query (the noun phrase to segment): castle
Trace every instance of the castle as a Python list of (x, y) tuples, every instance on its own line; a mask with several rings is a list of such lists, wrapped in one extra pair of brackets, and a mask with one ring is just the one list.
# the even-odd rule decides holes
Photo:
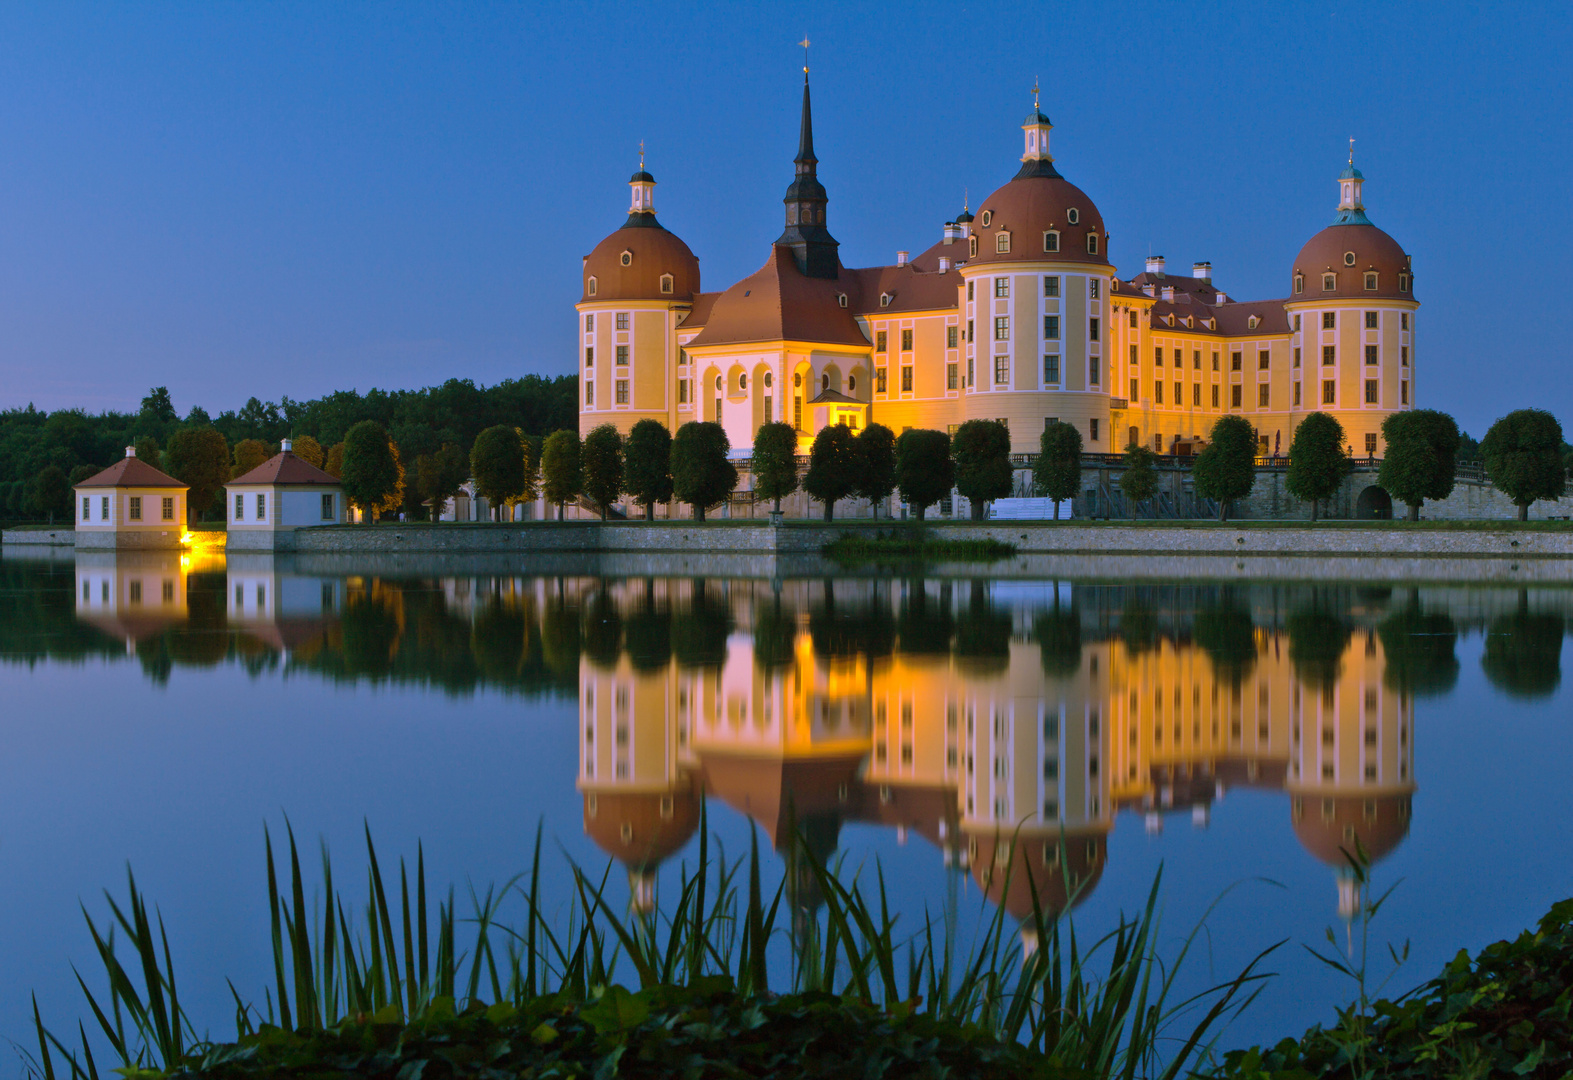
[(653, 176), (642, 168), (631, 177), (632, 201), (627, 220), (585, 257), (579, 314), (580, 433), (609, 421), (625, 434), (639, 419), (654, 418), (672, 430), (694, 419), (723, 424), (735, 453), (746, 457), (761, 424), (786, 420), (798, 430), (803, 453), (823, 426), (955, 429), (967, 419), (998, 419), (1009, 426), (1013, 453), (1036, 452), (1046, 422), (1074, 423), (1088, 452), (1119, 453), (1133, 442), (1170, 455), (1194, 453), (1221, 415), (1242, 415), (1256, 428), (1262, 454), (1286, 453), (1297, 423), (1315, 410), (1341, 422), (1351, 455), (1382, 455), (1382, 420), (1413, 405), (1417, 307), (1410, 256), (1366, 216), (1354, 156), (1338, 178), (1339, 202), (1334, 221), (1310, 238), (1287, 269), (1287, 297), (1240, 301), (1213, 285), (1210, 263), (1196, 263), (1189, 275), (1169, 274), (1162, 257), (1149, 258), (1143, 273), (1125, 279), (1109, 261), (1109, 232), (1095, 202), (1059, 172), (1049, 147), (1052, 124), (1036, 105), (1023, 123), (1024, 151), (1015, 177), (944, 227), (939, 241), (915, 257), (899, 251), (894, 265), (855, 269), (842, 265), (827, 217), (828, 194), (817, 177), (808, 79), (805, 67), (799, 149), (785, 202), (785, 227), (759, 271), (719, 292), (702, 291), (697, 257), (656, 219)]

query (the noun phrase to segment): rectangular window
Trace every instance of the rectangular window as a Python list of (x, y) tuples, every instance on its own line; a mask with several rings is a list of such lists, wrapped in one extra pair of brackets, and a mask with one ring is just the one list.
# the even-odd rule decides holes
[(1174, 394), (1173, 401), (1176, 406), (1183, 405), (1183, 387), (1181, 383), (1175, 381), (1174, 386)]
[(1231, 354), (1231, 371), (1241, 371), (1243, 368), (1243, 353), (1239, 352), (1235, 352)]
[(626, 312), (618, 312), (616, 315), (616, 329), (624, 331), (630, 329), (630, 315)]
[(1138, 312), (1133, 308), (1129, 310), (1128, 319), (1129, 328), (1134, 330), (1138, 328)]
[(762, 399), (762, 423), (773, 423), (773, 397), (770, 395), (765, 395)]
[(905, 393), (910, 393), (913, 389), (913, 367), (904, 365), (901, 369), (901, 390)]
[(715, 423), (719, 424), (723, 422), (722, 410), (723, 408), (723, 399), (719, 396), (714, 399), (714, 413), (712, 418)]
[(680, 348), (679, 353), (678, 362), (679, 366), (687, 366), (689, 362), (689, 356), (686, 349)]
[(1323, 291), (1331, 292), (1336, 290), (1336, 274), (1330, 273), (1322, 274), (1322, 285)]
[(1139, 399), (1139, 383), (1137, 379), (1131, 378), (1129, 386), (1129, 401), (1133, 406)]
[(1164, 385), (1162, 381), (1155, 381), (1154, 386), (1154, 403), (1160, 405), (1164, 403)]
[(1294, 317), (1293, 330), (1298, 333), (1301, 329), (1301, 315), (1297, 313)]
[(1366, 291), (1378, 291), (1378, 274), (1374, 272), (1366, 272), (1364, 275), (1364, 287)]
[(1368, 404), (1378, 404), (1378, 381), (1374, 379), (1367, 379), (1365, 382), (1365, 402)]
[(887, 331), (881, 330), (876, 332), (875, 352), (882, 353), (887, 352)]
[(1211, 406), (1216, 409), (1220, 404), (1220, 389), (1218, 385), (1214, 384), (1211, 388)]
[(879, 393), (884, 393), (888, 392), (887, 370), (883, 367), (878, 367), (875, 371), (875, 390)]
[(969, 388), (975, 386), (975, 363), (974, 358), (969, 357), (967, 361), (967, 377), (966, 384)]
[(590, 381), (586, 381), (585, 386), (585, 402), (587, 406), (593, 406), (594, 402), (594, 383)]
[(1193, 350), (1193, 369), (1199, 372), (1202, 368), (1202, 354), (1200, 350)]
[(1045, 384), (1058, 384), (1060, 380), (1060, 359), (1058, 355), (1046, 355), (1043, 360), (1044, 380)]
[(994, 320), (994, 336), (995, 340), (1009, 340), (1009, 317), (996, 317)]
[(255, 496), (255, 503), (256, 511), (255, 516), (257, 521), (266, 521), (266, 495), (260, 493)]
[(689, 384), (688, 379), (680, 379), (677, 386), (678, 394), (678, 404), (687, 404), (689, 400), (688, 388)]
[(1044, 277), (1044, 297), (1057, 298), (1060, 296), (1060, 279), (1056, 276)]
[(1101, 294), (1101, 281), (1095, 277), (1089, 280), (1089, 298), (1095, 300), (1099, 299)]
[(1373, 456), (1377, 450), (1377, 441), (1378, 437), (1376, 433), (1365, 433), (1364, 440), (1365, 450), (1368, 456)]
[(1295, 407), (1300, 407), (1302, 403), (1302, 384), (1297, 381), (1293, 384), (1293, 403)]
[(1293, 351), (1293, 367), (1297, 369), (1301, 367), (1301, 349), (1297, 346)]
[(1370, 329), (1378, 329), (1378, 313), (1374, 311), (1368, 311), (1364, 313), (1365, 319), (1365, 328)]
[(1334, 404), (1336, 400), (1336, 382), (1333, 380), (1324, 380), (1322, 386), (1322, 404)]
[(1263, 383), (1258, 385), (1258, 409), (1269, 409), (1270, 401), (1270, 384)]
[(594, 347), (585, 347), (585, 367), (593, 367), (594, 359)]
[(1220, 353), (1214, 352), (1212, 355), (1212, 361), (1211, 366), (1213, 371), (1216, 372), (1220, 370)]
[(129, 499), (129, 519), (132, 521), (140, 521), (142, 518), (142, 499), (138, 496), (131, 496)]
[(1405, 405), (1409, 404), (1408, 381), (1401, 381), (1400, 385), (1401, 393), (1401, 404)]
[(999, 355), (994, 358), (994, 384), (1002, 386), (1008, 384), (1008, 356), (1004, 355)]
[(1100, 386), (1100, 358), (1096, 356), (1089, 357), (1089, 384), (1092, 386)]
[(1002, 231), (996, 234), (996, 253), (1008, 253), (1010, 250), (1010, 232)]
[(1046, 315), (1044, 318), (1044, 336), (1046, 340), (1058, 340), (1060, 337), (1060, 317), (1056, 315)]
[(1377, 365), (1379, 361), (1378, 345), (1367, 345), (1365, 348), (1365, 361), (1367, 365)]
[(955, 390), (958, 388), (958, 365), (954, 363), (949, 363), (946, 367), (947, 390)]
[(82, 510), (81, 517), (84, 522), (89, 521), (91, 517), (91, 499), (85, 496), (82, 500)]
[(626, 379), (617, 379), (615, 385), (615, 404), (625, 405), (629, 403), (629, 381)]
[(1266, 350), (1259, 350), (1259, 370), (1269, 370), (1270, 364), (1270, 351)]
[(1010, 295), (1009, 288), (1010, 280), (1007, 276), (994, 279), (994, 296), (997, 298), (1005, 298)]
[(967, 322), (967, 330), (966, 339), (969, 344), (974, 341), (974, 320), (970, 319)]
[(1401, 313), (1401, 330), (1405, 331), (1409, 330), (1409, 317), (1408, 313)]
[(325, 494), (321, 496), (321, 518), (325, 521), (330, 521), (335, 519), (335, 498), (333, 494)]
[(793, 401), (793, 426), (795, 430), (802, 431), (802, 397), (799, 395), (795, 395)]
[(969, 281), (967, 284), (967, 300), (971, 302), (974, 298), (974, 292), (975, 282)]
[(629, 346), (623, 345), (616, 346), (615, 362), (619, 366), (626, 366), (629, 361)]
[(584, 328), (586, 333), (591, 333), (594, 329), (594, 319), (595, 317), (593, 313), (590, 313), (585, 315), (585, 323)]
[(903, 351), (911, 351), (913, 347), (913, 329), (903, 329), (901, 332), (901, 347)]
[(1237, 409), (1242, 408), (1243, 387), (1239, 384), (1234, 384), (1231, 388), (1231, 407)]
[(1336, 362), (1336, 346), (1330, 345), (1323, 346), (1323, 366), (1333, 366)]
[(1100, 320), (1096, 318), (1089, 319), (1089, 341), (1100, 341)]
[(1086, 249), (1088, 254), (1097, 254), (1099, 250), (1099, 242), (1097, 234), (1093, 233), (1089, 233), (1086, 239)]
[(1164, 360), (1164, 351), (1162, 347), (1154, 347), (1154, 362), (1155, 366), (1163, 366)]
[(1139, 365), (1139, 350), (1136, 344), (1129, 345), (1129, 362), (1132, 367)]
[(1201, 384), (1197, 383), (1193, 385), (1192, 403), (1194, 407), (1200, 407), (1202, 404)]
[(951, 325), (947, 327), (947, 348), (958, 348), (958, 326)]
[(1322, 329), (1336, 329), (1336, 323), (1335, 312), (1323, 312), (1322, 319)]
[(1089, 420), (1089, 441), (1095, 442), (1099, 440), (1099, 419), (1093, 418)]
[(174, 520), (174, 509), (175, 499), (172, 497), (164, 497), (162, 500), (161, 516), (162, 520), (169, 521)]
[(1409, 362), (1409, 346), (1401, 346), (1401, 366), (1407, 367)]
[(1046, 252), (1058, 252), (1059, 248), (1059, 234), (1052, 230), (1043, 232), (1043, 250)]
[(243, 495), (236, 495), (234, 498), (234, 520), (239, 521), (244, 520), (244, 506)]

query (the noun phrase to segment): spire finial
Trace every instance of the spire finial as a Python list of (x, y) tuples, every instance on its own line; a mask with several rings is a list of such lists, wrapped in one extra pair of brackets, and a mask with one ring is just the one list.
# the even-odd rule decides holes
[(1034, 109), (1039, 110), (1039, 95), (1040, 91), (1038, 79), (1035, 77), (1034, 85), (1032, 89), (1034, 96)]
[(964, 186), (964, 212), (969, 211), (970, 209), (970, 205), (969, 188)]
[(1353, 150), (1355, 141), (1354, 137), (1349, 137), (1349, 149), (1348, 164), (1352, 166), (1353, 164)]
[(643, 171), (645, 166), (645, 155), (644, 140), (641, 139), (639, 146), (640, 166), (640, 170)]
[(806, 83), (809, 71), (808, 54), (810, 43), (809, 38), (806, 33), (804, 39), (798, 43), (804, 50), (804, 59), (803, 70)]

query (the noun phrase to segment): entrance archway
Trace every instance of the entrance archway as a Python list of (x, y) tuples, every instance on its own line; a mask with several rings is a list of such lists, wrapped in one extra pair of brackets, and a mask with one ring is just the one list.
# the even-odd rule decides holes
[(1365, 520), (1379, 519), (1384, 520), (1391, 519), (1393, 507), (1391, 497), (1383, 488), (1373, 485), (1362, 490), (1357, 498), (1355, 510), (1355, 518)]

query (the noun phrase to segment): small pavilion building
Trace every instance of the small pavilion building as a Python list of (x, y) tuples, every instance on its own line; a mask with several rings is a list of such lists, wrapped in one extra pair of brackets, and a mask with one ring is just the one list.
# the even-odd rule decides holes
[(227, 551), (294, 551), (296, 529), (343, 522), (346, 505), (340, 480), (294, 454), (290, 440), (283, 440), (280, 453), (226, 485)]
[(135, 448), (127, 446), (125, 459), (75, 485), (75, 546), (80, 550), (179, 549), (185, 529), (188, 486), (136, 457)]

